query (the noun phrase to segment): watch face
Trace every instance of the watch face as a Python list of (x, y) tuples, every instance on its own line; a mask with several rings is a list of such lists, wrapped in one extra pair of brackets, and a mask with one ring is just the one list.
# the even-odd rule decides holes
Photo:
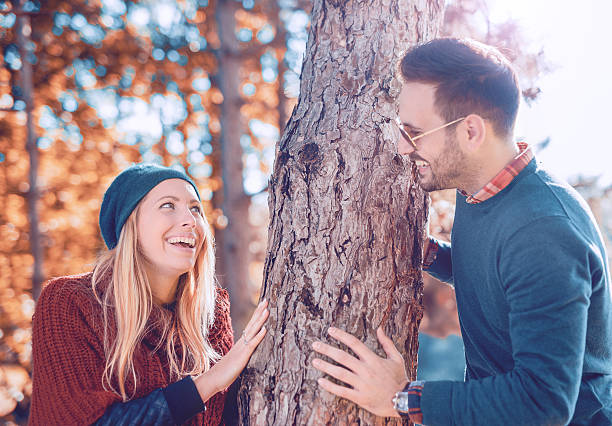
[(409, 411), (408, 398), (408, 393), (406, 392), (397, 392), (396, 395), (393, 400), (394, 406), (395, 409), (400, 413), (406, 413)]

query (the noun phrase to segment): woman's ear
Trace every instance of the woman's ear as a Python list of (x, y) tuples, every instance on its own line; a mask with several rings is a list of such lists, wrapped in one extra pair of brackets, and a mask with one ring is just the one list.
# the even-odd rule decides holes
[(487, 130), (485, 121), (480, 115), (474, 114), (469, 114), (463, 121), (458, 128), (461, 144), (464, 149), (469, 152), (474, 152), (479, 150), (486, 138)]

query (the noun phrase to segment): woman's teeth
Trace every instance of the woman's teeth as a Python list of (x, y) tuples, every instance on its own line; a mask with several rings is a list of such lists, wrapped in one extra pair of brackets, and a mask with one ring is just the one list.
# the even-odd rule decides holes
[(195, 247), (195, 240), (194, 238), (184, 237), (173, 237), (175, 238), (171, 238), (167, 241), (171, 244), (179, 244), (184, 246), (188, 246), (192, 248)]
[(415, 160), (415, 164), (419, 167), (425, 167), (429, 166), (429, 163), (425, 161), (421, 160)]

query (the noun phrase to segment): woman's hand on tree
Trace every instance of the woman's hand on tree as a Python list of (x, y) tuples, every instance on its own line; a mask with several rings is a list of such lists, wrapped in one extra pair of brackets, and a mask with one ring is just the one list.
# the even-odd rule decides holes
[(263, 326), (269, 315), (267, 307), (268, 303), (265, 299), (257, 307), (245, 328), (240, 339), (236, 342), (227, 354), (223, 357), (205, 373), (195, 379), (194, 381), (204, 403), (218, 392), (226, 389), (232, 384), (245, 367), (254, 351), (262, 340), (266, 333), (266, 328)]

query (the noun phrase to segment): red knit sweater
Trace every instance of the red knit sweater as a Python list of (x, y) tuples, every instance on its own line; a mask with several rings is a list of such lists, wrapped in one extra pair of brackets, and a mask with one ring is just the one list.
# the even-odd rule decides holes
[[(102, 308), (96, 300), (91, 287), (91, 273), (53, 279), (43, 290), (38, 301), (33, 319), (33, 390), (29, 425), (83, 425), (92, 423), (102, 416), (107, 408), (116, 402), (121, 402), (121, 397), (102, 388), (102, 378), (105, 362), (103, 347), (104, 326), (102, 318)], [(134, 399), (145, 396), (157, 388), (165, 387), (178, 379), (170, 379), (165, 346), (153, 352), (161, 335), (154, 318), (160, 313), (154, 310), (149, 320), (150, 330), (136, 348), (134, 360), (138, 383)], [(217, 295), (214, 325), (208, 336), (212, 345), (222, 356), (228, 352), (234, 342), (229, 313), (229, 299), (226, 290), (219, 289)], [(218, 393), (206, 403), (206, 411), (195, 416), (185, 424), (191, 425), (218, 425), (221, 421), (226, 393)], [(133, 381), (128, 378), (126, 388), (130, 396), (133, 389)]]

